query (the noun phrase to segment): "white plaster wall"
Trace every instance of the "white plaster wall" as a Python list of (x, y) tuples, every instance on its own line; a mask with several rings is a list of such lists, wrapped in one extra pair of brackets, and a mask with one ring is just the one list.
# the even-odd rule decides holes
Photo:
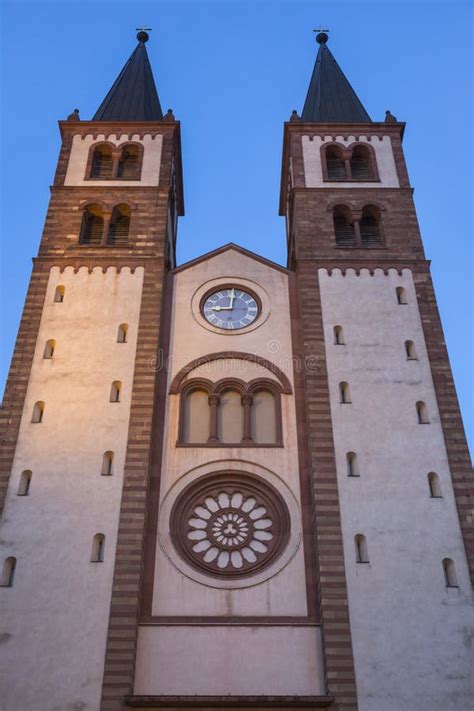
[[(130, 407), (143, 276), (142, 267), (131, 274), (129, 269), (109, 268), (105, 274), (100, 269), (75, 271), (68, 267), (62, 274), (56, 267), (51, 270), (1, 528), (1, 556), (16, 555), (18, 562), (13, 588), (0, 588), (2, 660), (1, 707), (3, 711), (63, 711), (67, 709), (98, 711), (101, 688)], [(100, 564), (90, 563), (92, 536), (99, 531), (106, 535), (105, 560)], [(20, 475), (25, 468), (33, 471), (30, 493), (26, 498), (16, 496)], [(114, 472), (111, 477), (100, 476), (103, 452), (107, 450), (115, 451)], [(122, 402), (109, 403), (110, 383), (117, 378), (123, 382)], [(38, 399), (46, 402), (43, 423), (30, 423), (33, 406)], [(53, 360), (43, 360), (44, 343), (51, 337), (58, 341)], [(118, 325), (129, 323), (128, 343), (116, 343)], [(54, 290), (59, 283), (66, 287), (64, 303), (54, 303)]]
[[(359, 143), (370, 145), (375, 151), (380, 181), (374, 182), (363, 182), (323, 181), (321, 158), (321, 145), (332, 142), (332, 136), (315, 136), (311, 139), (307, 136), (302, 136), (302, 142), (306, 187), (312, 188), (317, 187), (357, 188), (400, 187), (396, 169), (390, 137), (386, 136), (372, 136), (370, 142), (366, 136), (359, 136)], [(342, 145), (348, 146), (356, 141), (356, 136), (336, 136), (335, 141)]]
[(159, 184), (159, 180), (162, 146), (162, 135), (153, 136), (148, 133), (141, 138), (138, 134), (132, 135), (131, 140), (144, 146), (141, 180), (89, 180), (85, 179), (88, 158), (91, 145), (106, 141), (118, 146), (129, 142), (128, 133), (118, 136), (114, 134), (110, 135), (99, 134), (95, 138), (91, 133), (83, 137), (79, 135), (74, 136), (64, 184), (68, 186), (119, 186), (123, 187), (130, 186), (155, 186)]
[[(393, 270), (386, 276), (378, 269), (373, 277), (364, 269), (359, 277), (350, 269), (345, 277), (336, 269), (331, 276), (319, 270), (341, 512), (352, 635), (360, 711), (400, 711), (403, 707), (422, 711), (470, 711), (474, 695), (473, 622), (472, 595), (443, 437), (411, 271), (405, 269), (401, 277)], [(441, 562), (447, 556), (455, 561), (460, 589), (446, 589)], [(359, 532), (367, 537), (370, 565), (355, 564), (354, 537)], [(426, 475), (433, 470), (440, 477), (443, 499), (430, 499)], [(357, 452), (361, 478), (347, 478), (345, 452)], [(419, 400), (427, 402), (431, 424), (418, 425), (414, 404)], [(338, 382), (350, 383), (352, 404), (339, 404)], [(403, 341), (414, 340), (419, 360), (407, 362)], [(343, 326), (346, 346), (333, 344), (333, 325)], [(406, 289), (408, 305), (398, 305), (394, 289), (400, 285)]]
[(217, 626), (213, 628), (202, 626), (162, 626), (158, 627), (141, 627), (139, 635), (139, 650), (137, 658), (137, 672), (134, 694), (197, 695), (324, 695), (323, 669), (319, 629), (312, 627), (299, 627)]

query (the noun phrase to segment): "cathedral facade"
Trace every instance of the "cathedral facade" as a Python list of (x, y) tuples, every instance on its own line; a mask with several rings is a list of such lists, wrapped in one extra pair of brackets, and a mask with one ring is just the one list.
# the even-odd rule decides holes
[(185, 708), (326, 709), (333, 711), (469, 711), (474, 697), (472, 587), (474, 575), (474, 524), (472, 471), (427, 260), (422, 246), (402, 144), (404, 125), (388, 111), (383, 122), (372, 121), (327, 46), (327, 34), (318, 34), (319, 49), (302, 114), (294, 112), (284, 127), (280, 211), (286, 222), (288, 260), (286, 268), (231, 243), (180, 266), (175, 259), (177, 224), (184, 211), (180, 125), (171, 112), (162, 112), (146, 50), (147, 33), (140, 31), (137, 46), (92, 120), (80, 120), (77, 111), (60, 123), (62, 144), (42, 239), (34, 265), (2, 408), (3, 446), (0, 463), (2, 711), (106, 711)]

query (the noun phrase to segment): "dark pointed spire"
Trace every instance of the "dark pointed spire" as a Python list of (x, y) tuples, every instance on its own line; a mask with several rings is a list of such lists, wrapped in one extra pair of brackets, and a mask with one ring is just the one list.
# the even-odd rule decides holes
[(145, 44), (150, 36), (143, 30), (137, 33), (138, 45), (123, 68), (106, 97), (93, 117), (93, 121), (156, 121), (161, 120), (163, 116)]
[(327, 46), (328, 35), (324, 32), (320, 32), (315, 39), (320, 45), (309, 87), (301, 117), (304, 122), (338, 123), (350, 123), (371, 122), (371, 119)]

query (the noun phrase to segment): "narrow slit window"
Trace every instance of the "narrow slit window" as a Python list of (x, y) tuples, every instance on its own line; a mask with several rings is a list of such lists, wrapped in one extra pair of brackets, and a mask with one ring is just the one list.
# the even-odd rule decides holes
[(369, 563), (368, 550), (366, 538), (363, 534), (357, 534), (354, 539), (355, 543), (356, 563)]
[(56, 342), (54, 339), (50, 339), (46, 342), (43, 354), (43, 358), (46, 359), (51, 359), (53, 358), (56, 346)]
[(362, 247), (368, 248), (381, 245), (383, 241), (382, 236), (382, 227), (380, 210), (374, 206), (365, 206), (363, 209), (361, 218), (359, 223), (360, 229)]
[(443, 498), (440, 485), (439, 478), (437, 474), (431, 471), (428, 475), (428, 481), (430, 496), (432, 498)]
[(41, 423), (43, 420), (45, 405), (44, 401), (37, 401), (34, 406), (32, 416), (31, 423)]
[(366, 146), (358, 145), (353, 149), (350, 161), (352, 178), (358, 180), (373, 180), (373, 173), (371, 163), (369, 150)]
[(400, 286), (396, 288), (396, 292), (397, 302), (400, 305), (406, 305), (407, 303), (406, 295), (405, 290), (403, 287)]
[(408, 360), (417, 360), (417, 356), (415, 346), (413, 341), (409, 340), (405, 341), (405, 348), (407, 359)]
[(113, 164), (112, 153), (112, 148), (108, 145), (98, 145), (94, 150), (91, 163), (90, 178), (108, 179), (112, 177), (112, 168)]
[(346, 171), (345, 164), (340, 148), (333, 146), (331, 146), (326, 149), (326, 157), (327, 175), (329, 180), (337, 179), (335, 180), (346, 179)]
[(347, 475), (350, 477), (359, 477), (360, 475), (358, 463), (358, 459), (356, 453), (352, 452), (347, 452), (346, 456), (347, 466)]
[(128, 324), (120, 324), (119, 329), (118, 327), (117, 342), (120, 343), (126, 343), (127, 341), (128, 328)]
[(141, 164), (139, 147), (135, 145), (128, 145), (123, 148), (122, 151), (118, 166), (117, 178), (135, 180), (140, 179), (140, 170)]
[(62, 285), (60, 285), (56, 287), (54, 297), (54, 302), (58, 303), (62, 303), (64, 300), (65, 291), (65, 287)]
[(19, 496), (26, 496), (29, 494), (31, 482), (32, 474), (31, 470), (24, 470), (21, 475), (18, 489), (17, 494)]
[(97, 204), (91, 204), (85, 207), (83, 214), (79, 240), (79, 244), (100, 246), (102, 242), (104, 227), (104, 219), (101, 206)]
[(5, 587), (12, 587), (14, 582), (15, 572), (17, 563), (17, 559), (12, 556), (8, 556), (4, 561), (2, 571), (0, 586)]
[(428, 410), (425, 402), (420, 401), (416, 403), (416, 409), (418, 421), (419, 424), (429, 424), (430, 422), (428, 415)]
[(93, 538), (91, 557), (91, 562), (104, 562), (105, 546), (105, 535), (101, 533), (96, 533)]
[(342, 326), (338, 325), (335, 325), (333, 330), (334, 336), (334, 344), (339, 345), (345, 345), (344, 333), (343, 330)]
[(351, 400), (349, 386), (347, 382), (341, 382), (339, 385), (339, 391), (340, 403), (343, 404), (350, 404)]
[(120, 400), (122, 384), (120, 381), (114, 381), (111, 386), (110, 395), (110, 402), (118, 403)]
[(452, 559), (446, 558), (442, 560), (442, 564), (444, 573), (446, 587), (451, 587), (455, 588), (459, 587), (454, 563)]
[(103, 457), (101, 475), (104, 476), (111, 476), (113, 473), (113, 465), (114, 453), (111, 451), (105, 451)]

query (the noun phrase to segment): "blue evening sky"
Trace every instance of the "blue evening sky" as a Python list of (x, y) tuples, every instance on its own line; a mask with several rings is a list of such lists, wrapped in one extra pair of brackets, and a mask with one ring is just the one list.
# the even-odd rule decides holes
[(394, 0), (310, 2), (291, 0), (135, 2), (114, 0), (31, 2), (2, 0), (3, 107), (2, 150), (3, 249), (2, 258), (2, 341), (1, 382), (6, 377), (30, 274), (32, 256), (37, 253), (60, 144), (57, 120), (65, 118), (76, 106), (84, 119), (90, 119), (136, 44), (135, 28), (144, 24), (154, 28), (147, 46), (163, 110), (172, 107), (182, 126), (186, 216), (179, 221), (179, 263), (231, 241), (285, 264), (284, 219), (277, 216), (283, 125), (293, 109), (302, 108), (317, 48), (311, 29), (322, 26), (330, 29), (329, 46), (373, 119), (381, 121), (387, 108), (407, 124), (404, 145), (427, 257), (433, 261), (433, 275), (453, 370), (467, 429), (472, 430), (472, 309), (472, 222), (469, 208), (472, 196), (472, 3), (459, 0)]

